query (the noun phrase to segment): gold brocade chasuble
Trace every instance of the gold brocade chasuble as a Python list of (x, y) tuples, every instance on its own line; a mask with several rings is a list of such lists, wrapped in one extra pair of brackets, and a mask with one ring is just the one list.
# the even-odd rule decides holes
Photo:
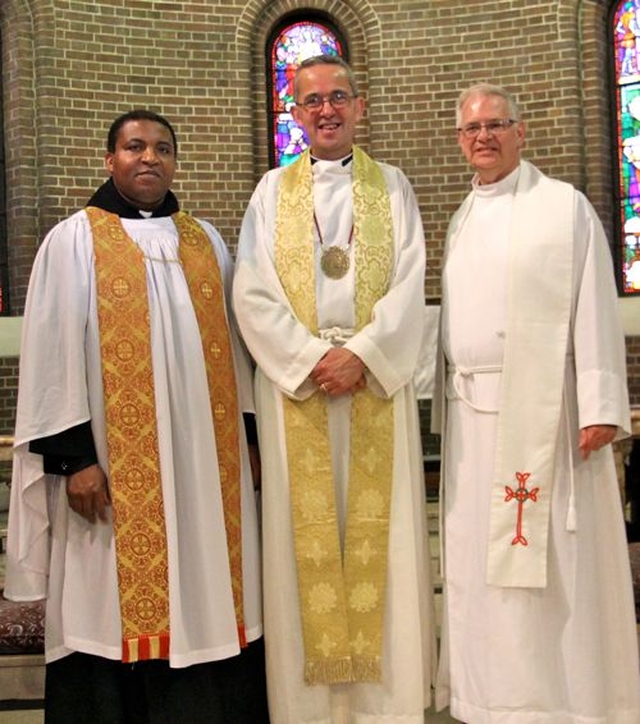
[[(319, 391), (303, 402), (283, 397), (284, 416), (299, 595), (305, 651), (305, 681), (309, 684), (380, 680), (388, 553), (388, 539), (394, 451), (393, 400), (379, 399), (366, 388), (353, 394), (351, 412), (348, 506), (344, 555), (340, 544), (328, 428), (328, 398)], [(371, 322), (373, 306), (388, 290), (394, 259), (394, 241), (390, 202), (385, 180), (380, 167), (360, 149), (354, 146), (353, 179), (356, 331)], [(314, 206), (310, 157), (308, 151), (283, 172), (278, 194), (275, 247), (276, 270), (297, 318), (314, 333), (318, 333), (315, 287), (316, 252), (313, 233)]]
[[(143, 252), (126, 233), (118, 216), (94, 207), (85, 208), (91, 224), (96, 264), (97, 297), (108, 449), (110, 490), (112, 499), (123, 638), (123, 662), (169, 657), (170, 632), (167, 545), (160, 471), (146, 271)], [(201, 335), (214, 423), (236, 618), (240, 643), (246, 645), (243, 616), (240, 499), (239, 417), (231, 341), (226, 317), (222, 276), (211, 242), (199, 224), (187, 214), (180, 212), (172, 216), (180, 237), (179, 254)]]

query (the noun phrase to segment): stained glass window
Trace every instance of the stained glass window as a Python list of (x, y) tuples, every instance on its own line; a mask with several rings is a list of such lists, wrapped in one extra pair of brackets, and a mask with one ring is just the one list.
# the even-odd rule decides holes
[(621, 239), (620, 252), (617, 256), (618, 269), (622, 291), (627, 294), (640, 294), (640, 0), (630, 0), (616, 4), (612, 17), (616, 102), (616, 131), (618, 174), (619, 230)]
[(267, 75), (269, 79), (269, 111), (270, 155), (271, 167), (282, 166), (292, 163), (308, 146), (308, 140), (303, 129), (295, 123), (291, 111), (294, 105), (293, 88), (293, 80), (297, 67), (304, 59), (321, 54), (338, 55), (347, 59), (345, 44), (338, 31), (329, 21), (319, 17), (304, 17), (297, 16), (289, 19), (279, 26), (272, 35), (267, 47)]

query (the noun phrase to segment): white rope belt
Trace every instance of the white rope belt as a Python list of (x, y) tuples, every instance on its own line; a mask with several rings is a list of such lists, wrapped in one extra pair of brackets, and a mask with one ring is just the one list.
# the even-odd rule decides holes
[(477, 374), (493, 374), (502, 372), (502, 365), (492, 365), (468, 367), (450, 365), (448, 368), (448, 372), (451, 377), (454, 390), (459, 399), (477, 412), (489, 414), (498, 414), (498, 408), (494, 409), (484, 408), (471, 401), (461, 390), (461, 382), (463, 378), (467, 378)]

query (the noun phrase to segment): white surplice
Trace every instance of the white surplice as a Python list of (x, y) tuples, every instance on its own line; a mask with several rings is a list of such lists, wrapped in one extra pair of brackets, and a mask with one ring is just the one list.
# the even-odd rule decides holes
[[(610, 252), (595, 212), (582, 194), (574, 193), (574, 251), (571, 334), (566, 356), (564, 401), (554, 464), (546, 588), (518, 588), (491, 586), (486, 584), (490, 510), (503, 357), (507, 327), (506, 297), (508, 245), (518, 243), (516, 220), (511, 215), (519, 168), (510, 175), (496, 184), (475, 187), (464, 208), (465, 221), (449, 239), (443, 279), (442, 340), (449, 368), (476, 370), (453, 383), (453, 373), (448, 374), (444, 460), (444, 555), (445, 587), (444, 628), (436, 698), (439, 709), (449, 703), (452, 715), (468, 724), (635, 724), (640, 721), (640, 680), (634, 606), (621, 502), (610, 445), (582, 461), (577, 445), (579, 428), (596, 424), (616, 425), (621, 432), (630, 428), (623, 339), (618, 318)], [(573, 473), (576, 531), (567, 525)], [(535, 285), (541, 266), (531, 269), (531, 284)], [(531, 364), (535, 364), (536, 349), (529, 349)]]
[[(375, 305), (372, 322), (353, 335), (355, 282), (353, 244), (350, 248), (351, 268), (342, 280), (329, 279), (319, 270), (320, 246), (316, 235), (316, 302), (319, 328), (357, 354), (366, 363), (368, 384), (375, 393), (393, 398), (395, 426), (394, 473), (390, 523), (388, 582), (384, 623), (382, 678), (381, 684), (305, 685), (303, 644), (297, 586), (282, 405), (282, 395), (304, 400), (317, 389), (308, 376), (332, 343), (322, 335), (315, 337), (295, 317), (281, 287), (274, 265), (274, 235), (278, 188), (282, 168), (267, 173), (256, 188), (242, 226), (234, 286), (234, 306), (245, 341), (258, 364), (256, 398), (263, 471), (263, 516), (265, 637), (270, 715), (273, 724), (398, 722), (423, 724), (423, 710), (429, 705), (432, 659), (434, 655), (432, 601), (419, 423), (412, 379), (420, 348), (423, 323), (424, 240), (419, 212), (410, 185), (400, 170), (381, 164), (389, 190), (394, 229), (394, 265), (389, 292)], [(316, 161), (312, 167), (315, 208), (324, 243), (346, 247), (352, 223), (351, 163)], [(340, 530), (344, 534), (348, 481), (350, 429), (350, 395), (329, 400), (329, 430)]]
[[(90, 225), (86, 213), (82, 210), (56, 226), (45, 239), (35, 260), (26, 305), (20, 363), (20, 377), (9, 528), (6, 596), (20, 601), (47, 597), (46, 656), (48, 662), (77, 651), (112, 659), (121, 659), (121, 625), (112, 520), (91, 524), (68, 507), (64, 477), (43, 474), (42, 456), (28, 452), (28, 441), (52, 435), (90, 419), (99, 462), (108, 474), (93, 247)], [(232, 593), (214, 430), (201, 340), (185, 277), (178, 259), (178, 232), (170, 217), (122, 221), (125, 229), (145, 254), (161, 475), (168, 547), (170, 618), (170, 665), (176, 668), (226, 658), (240, 653)], [(254, 640), (262, 634), (259, 546), (256, 507), (241, 411), (253, 411), (251, 364), (231, 324), (238, 394), (242, 466), (242, 518), (244, 609), (248, 641)], [(230, 295), (233, 264), (221, 237), (209, 223), (200, 222), (210, 239), (220, 266), (226, 291)]]

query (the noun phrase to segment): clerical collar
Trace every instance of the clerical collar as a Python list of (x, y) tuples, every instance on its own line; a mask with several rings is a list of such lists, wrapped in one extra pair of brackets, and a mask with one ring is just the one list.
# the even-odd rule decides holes
[[(353, 157), (353, 153), (350, 153), (350, 154), (340, 160), (340, 162), (342, 166), (346, 166), (348, 163), (352, 161)], [(325, 159), (320, 159), (313, 156), (311, 156), (311, 163), (312, 165), (316, 163), (318, 161), (327, 160)], [(338, 159), (336, 159), (337, 163)]]
[[(143, 215), (140, 210), (123, 197), (116, 188), (112, 178), (109, 178), (104, 184), (97, 189), (88, 202), (86, 206), (93, 206), (118, 215), (119, 217), (133, 219), (139, 219), (148, 218), (148, 216)], [(177, 199), (172, 192), (168, 190), (161, 205), (152, 211), (150, 215), (153, 218), (169, 216), (179, 210), (179, 204)]]
[(495, 182), (488, 184), (480, 184), (479, 175), (475, 174), (471, 182), (472, 188), (476, 194), (488, 196), (502, 193), (511, 192), (515, 189), (520, 171), (520, 164), (518, 164), (515, 169), (506, 176)]

